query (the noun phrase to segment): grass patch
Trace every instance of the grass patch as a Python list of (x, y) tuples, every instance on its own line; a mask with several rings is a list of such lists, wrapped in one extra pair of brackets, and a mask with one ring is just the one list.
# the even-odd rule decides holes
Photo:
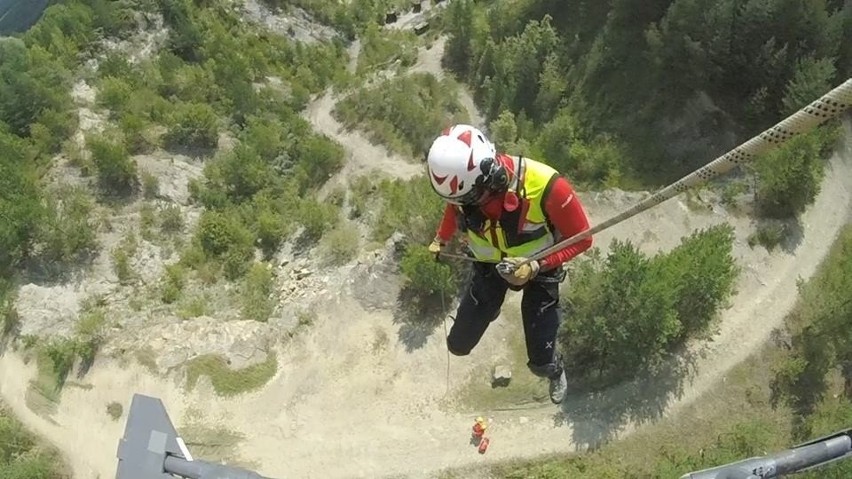
[(344, 221), (339, 224), (327, 234), (323, 236), (322, 241), (325, 257), (328, 262), (333, 265), (341, 265), (346, 263), (357, 256), (360, 244), (360, 240), (356, 226), (350, 222)]
[(159, 374), (159, 369), (156, 362), (156, 358), (157, 356), (155, 351), (149, 347), (149, 348), (142, 349), (135, 352), (135, 358), (137, 362), (152, 374)]
[[(778, 357), (778, 348), (768, 344), (750, 358), (731, 370), (724, 380), (715, 386), (698, 401), (686, 407), (670, 419), (646, 425), (623, 440), (603, 446), (594, 452), (569, 455), (547, 455), (535, 459), (502, 461), (483, 470), (480, 464), (476, 470), (465, 468), (447, 470), (440, 476), (444, 479), (456, 479), (474, 477), (525, 479), (560, 479), (643, 477), (675, 478), (690, 471), (748, 457), (732, 447), (731, 442), (744, 441), (740, 446), (753, 448), (754, 455), (789, 447), (787, 437), (790, 414), (788, 410), (772, 408), (769, 403), (769, 388), (765, 378), (766, 372)], [(575, 437), (581, 426), (574, 424)], [(495, 433), (494, 440), (499, 442), (499, 433)], [(578, 415), (573, 419), (580, 421), (585, 420)], [(479, 393), (482, 397), (495, 393)]]
[(140, 174), (143, 194), (144, 198), (149, 200), (157, 198), (159, 195), (159, 179), (154, 175), (148, 172), (144, 171)]
[(375, 24), (370, 24), (366, 29), (362, 37), (362, 46), (357, 63), (356, 74), (362, 76), (388, 66), (392, 63), (398, 61), (401, 67), (410, 67), (416, 62), (418, 53), (418, 38), (411, 30), (382, 30)]
[(238, 446), (244, 439), (244, 435), (222, 427), (212, 427), (193, 423), (180, 427), (179, 432), (186, 445), (192, 452), (194, 456), (209, 461), (221, 461), (227, 464), (242, 467), (250, 467), (253, 465), (242, 461), (238, 458)]
[(242, 313), (245, 318), (265, 322), (273, 312), (276, 302), (274, 299), (274, 277), (270, 263), (254, 263), (249, 270), (244, 279), (241, 293), (242, 309)]
[(181, 232), (184, 227), (184, 220), (183, 215), (179, 206), (175, 204), (169, 204), (160, 208), (160, 229), (163, 234), (173, 234)]
[(62, 389), (76, 359), (76, 343), (69, 339), (54, 339), (49, 342), (35, 345), (35, 355), (37, 367), (37, 375), (30, 383), (25, 399), (28, 407), (39, 415), (48, 416), (54, 413), (60, 399)]
[(163, 303), (169, 304), (173, 303), (179, 299), (186, 283), (186, 270), (181, 264), (176, 264), (166, 265), (161, 283), (160, 298)]
[(277, 370), (277, 356), (270, 352), (266, 361), (237, 370), (231, 369), (225, 359), (219, 355), (205, 355), (195, 358), (187, 363), (187, 386), (190, 390), (194, 388), (200, 376), (205, 375), (209, 377), (216, 393), (221, 396), (233, 396), (258, 389), (265, 385), (274, 375)]
[(63, 473), (67, 468), (62, 462), (60, 456), (57, 451), (43, 444), (32, 434), (26, 430), (23, 426), (1, 402), (0, 405), (0, 477), (7, 479), (58, 479), (70, 477)]
[(185, 320), (207, 315), (210, 311), (209, 307), (211, 300), (206, 294), (199, 294), (201, 295), (196, 295), (183, 301), (177, 312), (178, 317)]
[(496, 364), (485, 364), (471, 372), (466, 384), (459, 391), (455, 399), (456, 404), (465, 410), (480, 411), (506, 409), (538, 403), (549, 402), (548, 393), (548, 381), (532, 374), (526, 366), (527, 360), (526, 348), (521, 327), (520, 313), (515, 311), (505, 311), (499, 321), (504, 321), (517, 326), (506, 340), (506, 357), (504, 361), (511, 366), (512, 376), (510, 383), (504, 387), (492, 387), (492, 378), (493, 368)]
[(138, 251), (138, 241), (136, 237), (135, 231), (131, 228), (119, 244), (112, 250), (111, 255), (113, 263), (113, 270), (118, 278), (120, 283), (124, 285), (128, 284), (134, 280), (137, 276), (133, 270), (131, 264), (132, 259)]
[(389, 337), (386, 331), (377, 326), (374, 329), (374, 338), (371, 344), (371, 348), (374, 354), (385, 350), (389, 344)]

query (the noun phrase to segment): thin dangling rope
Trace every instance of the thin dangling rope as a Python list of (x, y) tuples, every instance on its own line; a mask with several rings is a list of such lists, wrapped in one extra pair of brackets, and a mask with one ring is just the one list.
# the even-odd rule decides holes
[(447, 327), (447, 318), (446, 309), (444, 289), (441, 289), (441, 302), (442, 308), (443, 322), (445, 337), (445, 341), (444, 341), (447, 357), (446, 382), (446, 389), (445, 396), (449, 394), (450, 363), (450, 353), (447, 341), (448, 336)]

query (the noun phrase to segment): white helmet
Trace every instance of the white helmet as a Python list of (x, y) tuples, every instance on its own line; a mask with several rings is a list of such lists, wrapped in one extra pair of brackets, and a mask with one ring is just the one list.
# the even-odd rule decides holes
[(426, 157), (430, 180), (433, 188), (439, 196), (451, 203), (461, 205), (478, 203), (484, 194), (486, 181), (492, 177), (495, 169), (499, 164), (496, 160), (496, 148), (478, 128), (464, 124), (457, 124), (446, 129), (433, 142)]

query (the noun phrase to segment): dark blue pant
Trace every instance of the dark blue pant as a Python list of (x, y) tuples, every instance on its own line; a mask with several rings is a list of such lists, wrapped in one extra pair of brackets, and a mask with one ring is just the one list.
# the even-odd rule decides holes
[[(559, 269), (542, 273), (524, 286), (521, 308), (528, 359), (528, 366), (533, 374), (540, 377), (555, 377), (562, 373), (561, 363), (556, 352), (556, 337), (560, 322), (559, 299), (559, 282), (564, 273)], [(490, 323), (497, 318), (504, 302), (506, 293), (510, 286), (496, 271), (495, 264), (474, 263), (472, 279), (462, 298), (447, 340), (448, 350), (456, 356), (466, 356), (477, 345)]]

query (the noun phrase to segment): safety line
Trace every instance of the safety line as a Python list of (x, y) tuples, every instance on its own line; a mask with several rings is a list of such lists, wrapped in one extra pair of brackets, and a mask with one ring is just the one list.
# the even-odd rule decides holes
[(736, 166), (750, 162), (760, 155), (776, 148), (798, 134), (808, 132), (823, 123), (840, 115), (852, 106), (852, 77), (845, 82), (777, 124), (730, 151), (661, 190), (625, 211), (587, 230), (555, 244), (533, 255), (525, 261), (515, 264), (515, 268), (532, 261), (541, 259), (588, 237), (605, 230), (696, 186), (704, 183), (731, 170)]

